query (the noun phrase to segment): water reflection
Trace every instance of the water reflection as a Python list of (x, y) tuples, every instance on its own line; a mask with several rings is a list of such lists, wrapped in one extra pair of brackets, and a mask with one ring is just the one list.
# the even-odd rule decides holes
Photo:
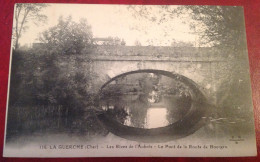
[(128, 126), (142, 128), (152, 128), (163, 127), (173, 123), (183, 118), (191, 106), (191, 96), (189, 90), (185, 85), (178, 81), (169, 77), (161, 75), (154, 73), (137, 73), (133, 74), (130, 74), (119, 78), (109, 84), (103, 89), (100, 103), (102, 108), (109, 117), (116, 120), (120, 123)]
[(147, 122), (146, 121), (147, 127), (145, 128), (154, 128), (161, 127), (169, 125), (169, 121), (167, 119), (167, 109), (165, 108), (150, 108), (152, 109), (148, 109), (147, 114), (146, 120)]

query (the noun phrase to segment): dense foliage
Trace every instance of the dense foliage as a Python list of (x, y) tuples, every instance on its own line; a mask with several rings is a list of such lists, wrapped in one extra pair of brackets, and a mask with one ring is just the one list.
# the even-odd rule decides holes
[(66, 18), (60, 17), (58, 21), (58, 24), (50, 28), (42, 33), (40, 39), (39, 37), (40, 42), (44, 45), (44, 49), (48, 49), (49, 52), (52, 52), (60, 54), (73, 54), (88, 53), (89, 48), (90, 48), (93, 43), (92, 37), (93, 37), (92, 33), (91, 26), (88, 24), (86, 19), (81, 19), (78, 23), (72, 20), (72, 16), (71, 18), (70, 16)]
[(92, 34), (90, 26), (83, 20), (78, 23), (74, 22), (70, 17), (64, 21), (61, 17), (58, 24), (44, 32), (41, 38), (42, 42), (25, 51), (17, 50), (13, 50), (10, 94), (9, 101), (8, 131), (7, 138), (12, 137), (13, 134), (40, 131), (46, 132), (51, 131), (67, 131), (90, 135), (98, 133), (98, 134), (106, 132), (99, 124), (95, 124), (97, 119), (94, 114), (93, 104), (95, 97), (92, 93), (92, 86), (95, 73), (90, 70), (92, 61), (88, 56), (87, 51), (92, 51)]

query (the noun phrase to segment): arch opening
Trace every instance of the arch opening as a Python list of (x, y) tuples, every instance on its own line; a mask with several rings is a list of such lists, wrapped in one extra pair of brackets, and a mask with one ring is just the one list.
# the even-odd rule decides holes
[(139, 141), (146, 141), (150, 142), (163, 141), (184, 137), (194, 132), (204, 124), (202, 117), (205, 116), (207, 102), (205, 97), (196, 84), (191, 80), (181, 75), (161, 70), (154, 70), (149, 69), (145, 70), (141, 70), (133, 71), (121, 74), (111, 79), (102, 86), (99, 93), (99, 108), (103, 111), (97, 115), (99, 119), (108, 130), (114, 134), (124, 138)]

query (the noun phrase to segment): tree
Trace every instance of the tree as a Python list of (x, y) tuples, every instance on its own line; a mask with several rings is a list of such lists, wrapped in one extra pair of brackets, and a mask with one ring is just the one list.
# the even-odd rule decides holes
[(177, 8), (174, 12), (178, 12), (178, 17), (184, 12), (190, 14), (192, 20), (190, 24), (191, 29), (199, 35), (202, 44), (209, 44), (213, 46), (218, 46), (225, 47), (233, 49), (238, 49), (245, 48), (245, 34), (243, 16), (243, 8), (236, 6), (182, 6)]
[(28, 27), (27, 25), (30, 19), (35, 24), (37, 25), (42, 22), (45, 22), (47, 19), (48, 18), (44, 15), (40, 13), (42, 9), (48, 6), (47, 4), (40, 4), (22, 3), (17, 3), (16, 6), (14, 14), (14, 21), (15, 19), (14, 26), (14, 32), (13, 30), (14, 35), (13, 37), (15, 41), (14, 48), (17, 49), (19, 48), (19, 39), (21, 38), (22, 34)]
[[(241, 46), (241, 44), (245, 44), (245, 32), (244, 28), (243, 15), (243, 9), (238, 6), (177, 6), (179, 7), (173, 6), (164, 5), (153, 8), (150, 6), (129, 6), (128, 9), (136, 19), (145, 19), (156, 24), (162, 25), (167, 22), (174, 20), (176, 18), (182, 19), (184, 23), (189, 24), (192, 33), (198, 35), (200, 44), (204, 46), (217, 46), (226, 47), (232, 49), (245, 48), (245, 46)], [(172, 23), (166, 28), (165, 33), (169, 32), (168, 30), (174, 30)]]
[(51, 27), (42, 33), (39, 38), (41, 44), (33, 49), (32, 49), (39, 57), (40, 63), (37, 65), (40, 70), (35, 70), (38, 80), (34, 89), (37, 91), (36, 99), (38, 103), (61, 105), (70, 109), (68, 111), (80, 111), (92, 102), (89, 88), (91, 88), (93, 72), (89, 70), (91, 65), (89, 57), (81, 57), (81, 54), (86, 54), (92, 49), (93, 39), (91, 28), (86, 19), (82, 19), (78, 22), (73, 21), (71, 16), (66, 18), (60, 17), (56, 26)]
[[(129, 6), (128, 8), (137, 19), (145, 19), (156, 24), (160, 24), (166, 22), (175, 18), (179, 18), (183, 20), (183, 23), (189, 24), (191, 31), (198, 36), (200, 45), (214, 47), (219, 47), (215, 49), (222, 52), (220, 52), (229, 61), (226, 67), (228, 70), (225, 77), (219, 78), (219, 80), (222, 80), (222, 85), (219, 86), (217, 92), (217, 103), (219, 114), (226, 117), (231, 117), (232, 121), (235, 117), (239, 118), (250, 119), (246, 117), (252, 115), (252, 112), (249, 112), (247, 107), (251, 104), (250, 87), (250, 80), (248, 70), (248, 60), (246, 50), (246, 41), (243, 14), (243, 8), (238, 6), (164, 6), (159, 6), (153, 11), (150, 6)], [(168, 29), (172, 29), (170, 25)], [(169, 32), (166, 29), (165, 32)]]
[(248, 61), (246, 49), (246, 42), (244, 20), (243, 12), (243, 8), (238, 6), (214, 6), (216, 7), (208, 6), (183, 6), (178, 8), (180, 11), (184, 11), (190, 13), (193, 21), (190, 26), (195, 32), (199, 33), (202, 43), (206, 44), (210, 44), (213, 46), (219, 47), (225, 51), (224, 53), (228, 54), (233, 58), (229, 63), (229, 67), (230, 71), (226, 75), (225, 82), (218, 88), (217, 99), (218, 97), (217, 104), (220, 108), (218, 109), (220, 116), (230, 117), (233, 121), (235, 118), (242, 119), (247, 119), (247, 122), (243, 122), (243, 124), (239, 122), (235, 123), (242, 128), (242, 125), (250, 123), (253, 121), (248, 120), (252, 114), (252, 112), (248, 111), (248, 107), (251, 103), (250, 79), (248, 71), (245, 69), (248, 69)]
[(83, 52), (88, 52), (88, 51), (93, 44), (93, 36), (91, 28), (92, 27), (88, 24), (86, 19), (81, 19), (79, 23), (73, 21), (71, 15), (64, 20), (62, 16), (61, 18), (60, 16), (58, 24), (55, 26), (50, 28), (42, 33), (39, 39), (43, 44), (44, 48), (51, 52), (51, 53), (64, 54), (79, 54)]
[[(61, 121), (66, 117), (66, 122), (58, 122), (58, 130), (68, 129), (72, 131), (75, 129), (81, 131), (87, 131), (91, 133), (100, 133), (107, 132), (101, 126), (96, 124), (97, 120), (94, 115), (93, 105), (96, 96), (92, 94), (93, 84), (95, 80), (95, 73), (91, 70), (92, 62), (87, 55), (80, 55), (92, 47), (92, 34), (90, 25), (88, 25), (86, 20), (81, 19), (79, 23), (72, 21), (71, 16), (64, 19), (61, 17), (56, 25), (43, 32), (39, 39), (41, 42), (29, 50), (16, 50), (13, 52), (14, 68), (12, 68), (12, 82), (10, 99), (11, 107), (8, 113), (14, 115), (9, 120), (12, 124), (8, 126), (8, 130), (13, 130), (14, 133), (23, 131), (29, 126), (25, 123), (30, 123), (31, 120), (41, 120), (42, 117), (52, 119), (48, 124), (48, 130), (53, 128), (50, 123), (58, 117), (62, 117)], [(45, 124), (39, 123), (34, 130), (45, 129)], [(31, 109), (22, 113), (24, 122), (20, 122), (21, 116), (19, 113), (27, 107)], [(41, 117), (37, 114), (42, 114)], [(30, 126), (30, 131), (33, 129)], [(85, 111), (87, 108), (88, 112)]]

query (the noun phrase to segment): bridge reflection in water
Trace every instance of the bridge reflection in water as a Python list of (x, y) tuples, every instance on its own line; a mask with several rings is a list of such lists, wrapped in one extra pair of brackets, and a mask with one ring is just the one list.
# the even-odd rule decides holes
[(163, 127), (173, 123), (181, 119), (186, 113), (189, 109), (191, 104), (191, 99), (187, 96), (188, 97), (165, 96), (161, 96), (161, 101), (157, 103), (153, 103), (149, 102), (148, 96), (143, 95), (128, 95), (127, 94), (120, 96), (113, 96), (103, 102), (104, 104), (102, 107), (103, 109), (111, 118), (116, 120), (122, 124), (129, 126), (140, 128), (145, 128), (147, 129), (152, 128)]
[(135, 73), (117, 79), (106, 86), (103, 90), (101, 99), (100, 103), (106, 115), (120, 123), (124, 125), (137, 128), (141, 128), (148, 129), (168, 126), (169, 125), (183, 118), (188, 111), (191, 107), (191, 103), (192, 101), (189, 88), (184, 84), (173, 79), (169, 77), (154, 73)]
[(99, 105), (102, 111), (97, 114), (98, 118), (109, 131), (118, 136), (128, 139), (146, 142), (160, 142), (167, 141), (184, 137), (193, 133), (203, 126), (205, 122), (202, 118), (205, 114), (208, 106), (206, 98), (193, 81), (181, 75), (161, 70), (151, 70), (146, 70), (134, 71), (122, 74), (113, 78), (102, 86), (99, 95)]

